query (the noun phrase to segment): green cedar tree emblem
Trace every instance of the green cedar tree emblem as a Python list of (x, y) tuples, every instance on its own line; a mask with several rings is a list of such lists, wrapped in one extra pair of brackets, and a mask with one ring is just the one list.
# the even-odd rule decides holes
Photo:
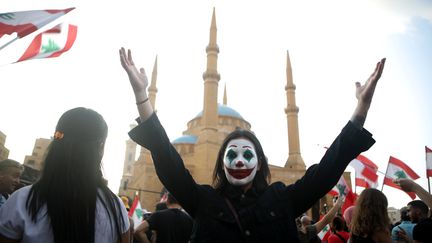
[(42, 45), (42, 53), (47, 53), (56, 51), (60, 50), (60, 47), (51, 39), (49, 39), (47, 44), (46, 45)]
[(405, 172), (401, 170), (399, 170), (395, 172), (394, 175), (397, 179), (403, 178), (407, 178), (407, 176)]
[(135, 213), (139, 219), (142, 219), (143, 217), (143, 210), (138, 208), (136, 208), (135, 211)]
[(341, 184), (339, 184), (336, 186), (339, 192), (339, 194), (340, 196), (344, 196), (345, 194), (345, 192), (346, 186)]

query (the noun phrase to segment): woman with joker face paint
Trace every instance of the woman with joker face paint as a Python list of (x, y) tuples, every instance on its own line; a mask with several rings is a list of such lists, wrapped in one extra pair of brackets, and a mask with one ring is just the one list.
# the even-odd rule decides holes
[(360, 153), (369, 149), (375, 142), (370, 133), (363, 127), (377, 83), (381, 76), (385, 62), (385, 58), (379, 61), (370, 77), (363, 85), (356, 83), (356, 97), (358, 102), (352, 117), (328, 149), (319, 163), (309, 167), (304, 176), (292, 185), (286, 185), (281, 182), (270, 183), (270, 173), (266, 157), (258, 140), (252, 132), (244, 130), (235, 130), (226, 137), (219, 151), (213, 174), (213, 186), (197, 184), (185, 167), (180, 156), (171, 144), (148, 99), (147, 92), (148, 80), (142, 67), (139, 71), (134, 64), (130, 49), (127, 53), (123, 47), (119, 52), (122, 66), (128, 75), (136, 100), (141, 123), (128, 134), (137, 143), (151, 151), (154, 164), (158, 177), (168, 191), (172, 193), (183, 207), (195, 220), (191, 242), (298, 242), (295, 219), (310, 208), (313, 204), (331, 190), (338, 180), (351, 160), (357, 157)]

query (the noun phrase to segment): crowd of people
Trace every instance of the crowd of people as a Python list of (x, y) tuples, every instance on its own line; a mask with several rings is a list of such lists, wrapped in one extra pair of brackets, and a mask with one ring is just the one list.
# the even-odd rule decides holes
[(315, 222), (305, 213), (336, 184), (350, 161), (371, 147), (375, 141), (370, 133), (363, 126), (371, 104), (375, 89), (384, 69), (385, 59), (380, 60), (376, 65), (375, 70), (364, 84), (356, 83), (357, 105), (351, 118), (342, 129), (319, 163), (309, 167), (302, 178), (290, 185), (279, 182), (270, 183), (270, 170), (264, 151), (257, 137), (251, 131), (238, 129), (229, 134), (222, 143), (215, 163), (212, 185), (202, 185), (197, 183), (185, 167), (182, 159), (170, 142), (147, 96), (148, 81), (145, 71), (135, 66), (131, 51), (120, 48), (119, 53), (121, 64), (128, 76), (134, 94), (139, 115), (139, 124), (128, 133), (136, 143), (150, 150), (158, 177), (169, 193), (164, 209), (156, 211), (134, 227), (127, 211), (129, 207), (127, 200), (122, 200), (109, 189), (101, 171), (101, 164), (108, 127), (102, 116), (95, 111), (81, 107), (66, 111), (59, 119), (44, 162), (41, 176), (37, 182), (14, 191), (22, 171), (22, 166), (17, 162), (6, 160), (0, 162), (0, 242), (82, 243), (105, 242), (316, 242), (323, 241), (318, 235), (330, 225), (331, 233), (326, 242), (432, 242), (432, 221), (428, 211), (432, 204), (432, 196), (415, 182), (408, 179), (399, 179), (395, 181), (403, 190), (416, 193), (420, 200), (414, 200), (401, 210), (401, 220), (399, 225), (391, 225), (387, 212), (388, 203), (385, 195), (379, 190), (370, 188), (362, 191), (355, 205), (341, 212), (344, 197), (340, 196), (329, 211), (320, 219)]

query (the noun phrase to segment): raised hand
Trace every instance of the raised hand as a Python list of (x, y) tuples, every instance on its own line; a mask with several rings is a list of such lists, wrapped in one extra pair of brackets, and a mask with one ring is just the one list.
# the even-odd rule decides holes
[(397, 185), (401, 187), (401, 189), (407, 192), (415, 192), (415, 188), (416, 184), (415, 182), (409, 179), (401, 178), (400, 179), (396, 179), (392, 181)]
[(142, 68), (138, 71), (136, 67), (132, 58), (131, 50), (128, 50), (127, 55), (125, 49), (122, 47), (119, 51), (120, 61), (122, 66), (128, 75), (130, 83), (133, 89), (136, 101), (137, 106), (140, 116), (141, 121), (144, 121), (150, 117), (153, 112), (153, 108), (150, 103), (148, 97), (147, 91), (146, 89), (148, 85), (148, 80), (144, 68)]
[[(120, 59), (122, 67), (124, 68), (128, 75), (130, 82), (135, 94), (141, 96), (138, 98), (143, 98), (143, 99), (147, 98), (147, 96), (146, 89), (148, 85), (148, 81), (144, 68), (142, 68), (138, 71), (136, 67), (132, 58), (132, 55), (131, 50), (128, 50), (127, 55), (125, 49), (122, 47), (119, 51)], [(145, 95), (144, 97), (142, 96)]]
[(386, 59), (384, 57), (381, 61), (376, 64), (376, 67), (374, 71), (367, 80), (364, 85), (361, 85), (360, 82), (356, 82), (356, 97), (358, 101), (363, 103), (367, 105), (370, 105), (373, 96), (377, 83), (381, 76), (383, 71)]
[(363, 86), (358, 82), (356, 82), (356, 98), (358, 99), (358, 103), (351, 120), (354, 124), (360, 128), (362, 128), (366, 119), (367, 114), (373, 97), (376, 86), (382, 74), (384, 67), (386, 59), (382, 58), (377, 64), (374, 71), (367, 80)]

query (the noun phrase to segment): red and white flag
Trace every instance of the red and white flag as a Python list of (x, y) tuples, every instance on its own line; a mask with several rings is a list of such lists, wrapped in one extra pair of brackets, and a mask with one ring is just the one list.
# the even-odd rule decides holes
[[(400, 160), (394, 157), (390, 156), (384, 180), (384, 184), (398, 189), (402, 190), (400, 187), (393, 182), (394, 179), (407, 178), (413, 180), (420, 178), (410, 167)], [(413, 199), (415, 199), (416, 195), (412, 192), (405, 192)]]
[(67, 8), (69, 9), (55, 10), (37, 10), (14, 12), (4, 13), (0, 13), (0, 38), (5, 35), (11, 35), (14, 33), (18, 34), (16, 38), (0, 48), (0, 49), (16, 39), (22, 38), (32, 33), (41, 28), (74, 9), (75, 8)]
[(70, 24), (66, 26), (58, 25), (51, 29), (46, 31), (39, 34), (35, 37), (21, 57), (16, 61), (19, 62), (26, 60), (42, 58), (48, 58), (57, 57), (71, 48), (77, 36), (77, 26)]
[(351, 161), (349, 165), (351, 165), (355, 170), (355, 185), (360, 187), (369, 188), (377, 188), (378, 184), (378, 177), (377, 173), (378, 169), (378, 166), (369, 159), (363, 155), (359, 155), (359, 156)]
[(330, 224), (328, 224), (318, 233), (318, 237), (322, 240), (320, 241), (327, 241), (331, 233), (331, 229)]
[(427, 177), (432, 177), (432, 149), (427, 147), (428, 146), (425, 146), (426, 158), (426, 165)]
[(346, 196), (347, 194), (351, 189), (348, 185), (346, 181), (342, 175), (339, 180), (335, 186), (333, 187), (329, 193), (330, 195), (335, 196), (340, 196), (338, 195)]
[(352, 191), (350, 186), (347, 183), (343, 176), (341, 176), (341, 177), (337, 183), (332, 189), (329, 193), (330, 195), (335, 196), (344, 196), (345, 198), (344, 204), (342, 205), (341, 209), (342, 213), (349, 207), (355, 204), (357, 197), (357, 195)]
[(142, 223), (144, 218), (144, 214), (148, 212), (146, 211), (148, 210), (142, 209), (139, 199), (138, 195), (135, 195), (135, 197), (131, 207), (128, 213), (128, 215), (132, 220), (134, 223), (134, 229), (135, 229)]

